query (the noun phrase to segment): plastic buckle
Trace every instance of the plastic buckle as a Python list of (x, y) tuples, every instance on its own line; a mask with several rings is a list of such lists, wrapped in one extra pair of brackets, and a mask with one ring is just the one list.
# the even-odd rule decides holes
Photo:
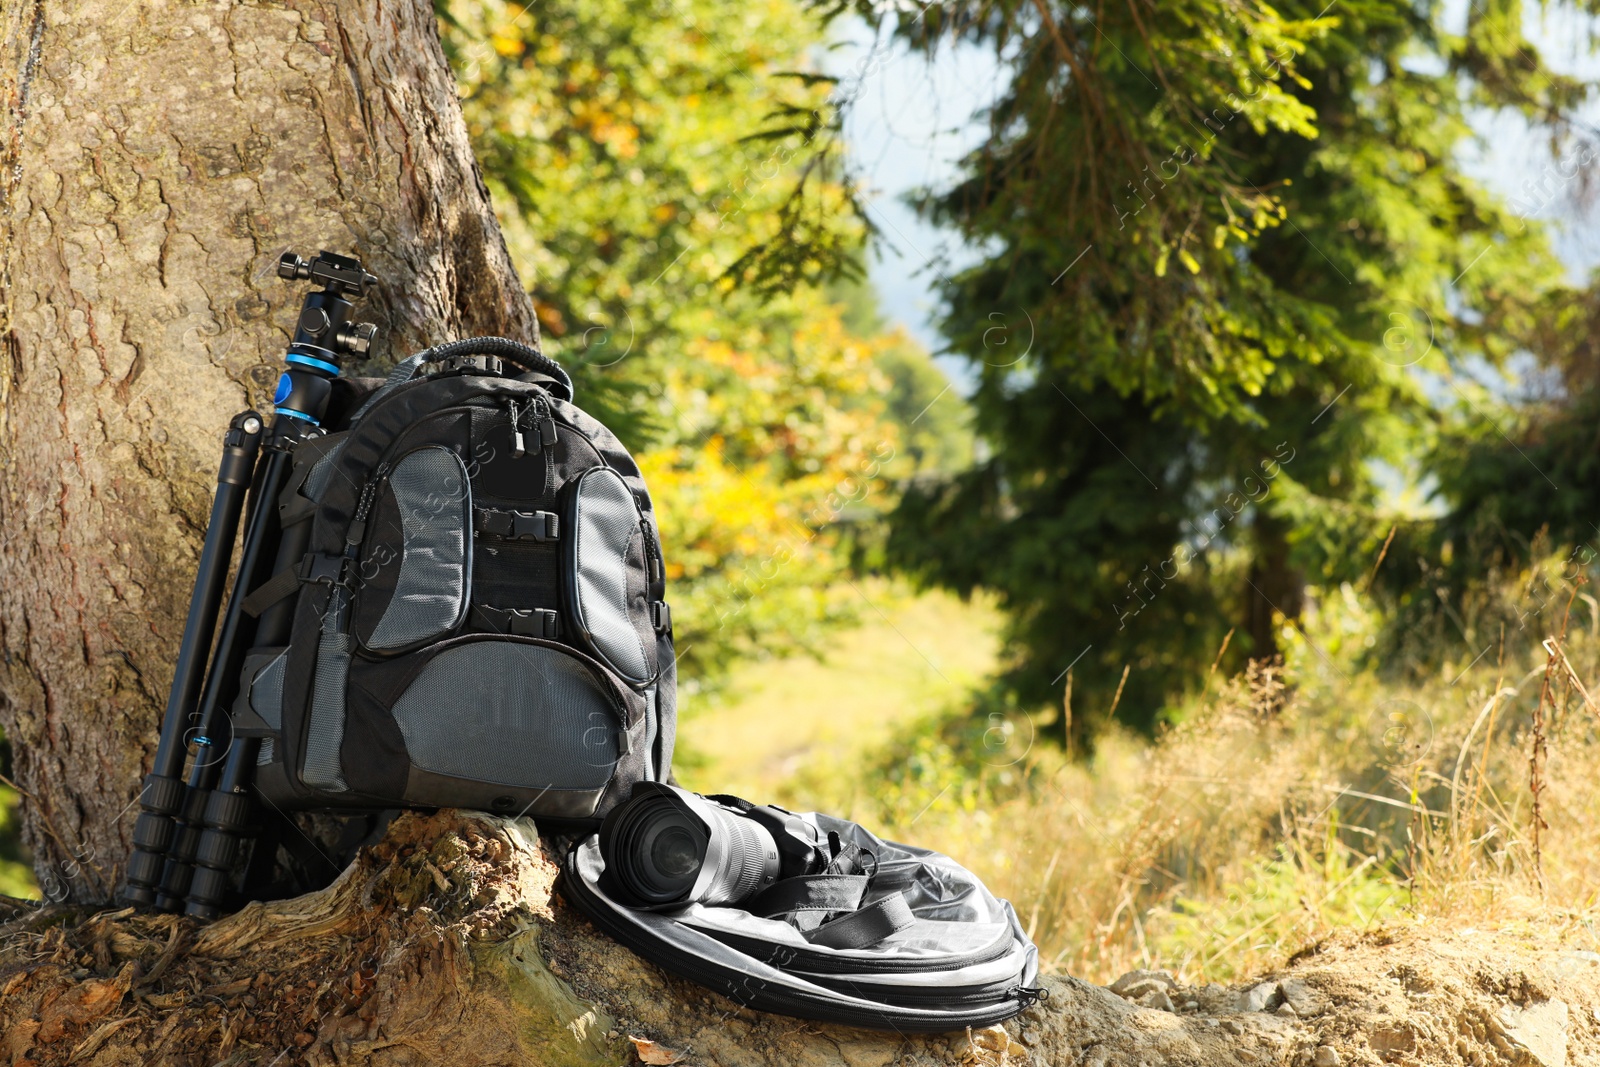
[(494, 376), (504, 376), (504, 363), (500, 357), (491, 355), (461, 355), (446, 358), (438, 363), (439, 368), (432, 376), (462, 375), (467, 374)]
[(551, 512), (538, 511), (533, 513), (511, 512), (511, 523), (510, 538), (520, 540), (530, 539), (541, 542), (558, 539), (558, 516)]
[(558, 636), (559, 624), (558, 613), (552, 609), (504, 609), (507, 620), (507, 632), (513, 635), (540, 638), (553, 639)]
[(650, 605), (651, 620), (655, 630), (658, 634), (670, 632), (671, 628), (671, 614), (669, 605), (664, 601), (653, 601)]
[(559, 518), (556, 513), (543, 511), (527, 512), (479, 508), (475, 510), (474, 520), (476, 528), (482, 532), (493, 536), (511, 540), (531, 540), (542, 542), (559, 539)]

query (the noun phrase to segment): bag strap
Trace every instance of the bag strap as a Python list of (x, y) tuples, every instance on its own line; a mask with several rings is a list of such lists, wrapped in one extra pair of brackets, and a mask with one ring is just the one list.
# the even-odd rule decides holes
[(806, 933), (807, 940), (814, 944), (835, 949), (863, 949), (875, 946), (894, 934), (914, 924), (914, 917), (902, 893), (897, 892), (870, 905), (825, 922), (812, 931)]
[(833, 949), (863, 949), (872, 947), (913, 924), (914, 917), (902, 893), (896, 892), (864, 907), (861, 902), (868, 888), (869, 878), (865, 875), (820, 874), (783, 879), (763, 892), (745, 907), (759, 917), (781, 919), (796, 927), (810, 943)]

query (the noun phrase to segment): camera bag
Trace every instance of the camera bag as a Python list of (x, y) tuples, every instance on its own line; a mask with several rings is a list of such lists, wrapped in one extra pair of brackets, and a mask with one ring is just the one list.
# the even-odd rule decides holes
[(661, 550), (651, 500), (635, 461), (612, 433), (574, 404), (568, 374), (533, 348), (502, 338), (476, 338), (438, 346), (405, 360), (385, 382), (345, 384), (356, 393), (329, 433), (297, 445), (290, 480), (278, 504), (281, 526), (310, 523), (308, 553), (248, 596), (245, 611), (257, 615), (293, 597), (293, 627), (288, 646), (252, 649), (246, 660), (232, 714), (235, 737), (261, 739), (255, 784), (266, 801), (282, 809), (348, 812), (407, 807), (460, 807), (536, 817), (545, 823), (591, 826), (637, 782), (668, 778), (676, 725), (674, 656)]
[[(863, 867), (870, 873), (802, 875), (779, 880), (743, 907), (692, 904), (671, 908), (626, 906), (608, 876), (598, 833), (577, 840), (565, 855), (558, 887), (563, 898), (610, 937), (672, 974), (698, 983), (748, 1008), (802, 1018), (898, 1032), (939, 1032), (991, 1025), (1016, 1015), (1046, 994), (1035, 986), (1038, 954), (1009, 903), (994, 896), (976, 876), (942, 853), (882, 840), (855, 822), (818, 813), (796, 814), (841, 854), (862, 858), (845, 870)], [(737, 797), (705, 797), (738, 814), (751, 806)]]

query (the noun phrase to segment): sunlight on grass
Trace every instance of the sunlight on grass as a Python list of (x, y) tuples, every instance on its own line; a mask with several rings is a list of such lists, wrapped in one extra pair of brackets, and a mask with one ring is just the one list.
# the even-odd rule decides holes
[(798, 657), (745, 664), (734, 671), (724, 699), (709, 706), (691, 704), (681, 721), (679, 739), (685, 754), (674, 762), (685, 786), (707, 792), (729, 792), (762, 802), (784, 796), (802, 806), (808, 802), (784, 791), (801, 767), (821, 764), (847, 775), (899, 728), (933, 710), (961, 707), (971, 689), (993, 669), (998, 648), (998, 615), (988, 604), (966, 604), (943, 592), (914, 597), (899, 583), (864, 579), (841, 590), (854, 600), (862, 625), (834, 636), (822, 659)]
[[(826, 662), (790, 660), (745, 667), (736, 700), (687, 719), (683, 732), (705, 757), (685, 779), (693, 787), (848, 815), (891, 837), (946, 851), (1013, 902), (1049, 969), (1104, 982), (1133, 967), (1165, 967), (1190, 982), (1223, 981), (1273, 968), (1327, 936), (1439, 920), (1486, 928), (1535, 924), (1593, 950), (1600, 882), (1600, 719), (1570, 677), (1555, 675), (1540, 714), (1549, 754), (1538, 776), (1544, 828), (1535, 847), (1528, 758), (1549, 655), (1534, 628), (1507, 640), (1505, 652), (1403, 677), (1359, 664), (1366, 643), (1357, 632), (1317, 647), (1285, 627), (1286, 666), (1252, 669), (1179, 703), (1174, 723), (1153, 740), (1112, 729), (1086, 757), (1071, 758), (1045, 736), (1055, 712), (976, 717), (971, 701), (997, 656), (993, 611), (944, 597), (905, 597), (876, 587), (867, 625), (840, 636)], [(1562, 650), (1576, 678), (1600, 677), (1600, 634), (1572, 632)], [(1333, 632), (1358, 626), (1334, 598), (1309, 620)]]

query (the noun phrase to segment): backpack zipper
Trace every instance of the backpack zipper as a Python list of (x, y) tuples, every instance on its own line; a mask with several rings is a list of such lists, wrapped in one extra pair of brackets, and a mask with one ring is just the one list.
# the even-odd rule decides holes
[[(695, 926), (698, 931), (765, 962), (787, 954), (797, 964), (813, 975), (861, 975), (860, 964), (867, 962), (857, 958), (825, 954), (817, 950), (767, 941), (721, 930)], [(1001, 959), (1013, 950), (1014, 939), (1009, 934), (988, 947), (940, 959), (886, 959), (871, 961), (871, 965), (878, 973), (912, 973), (930, 970), (930, 962), (939, 970), (956, 970)]]
[[(529, 451), (528, 436), (532, 437), (533, 451), (542, 452), (556, 445), (556, 427), (548, 401), (542, 394), (534, 393), (527, 407), (520, 407), (516, 398), (507, 399), (511, 420), (512, 456), (519, 459)], [(522, 424), (524, 416), (529, 414), (533, 415), (529, 435), (525, 435)]]
[(346, 557), (353, 557), (364, 540), (365, 534), (366, 522), (378, 488), (389, 475), (392, 464), (386, 460), (377, 467), (363, 488), (356, 510), (346, 534)]

